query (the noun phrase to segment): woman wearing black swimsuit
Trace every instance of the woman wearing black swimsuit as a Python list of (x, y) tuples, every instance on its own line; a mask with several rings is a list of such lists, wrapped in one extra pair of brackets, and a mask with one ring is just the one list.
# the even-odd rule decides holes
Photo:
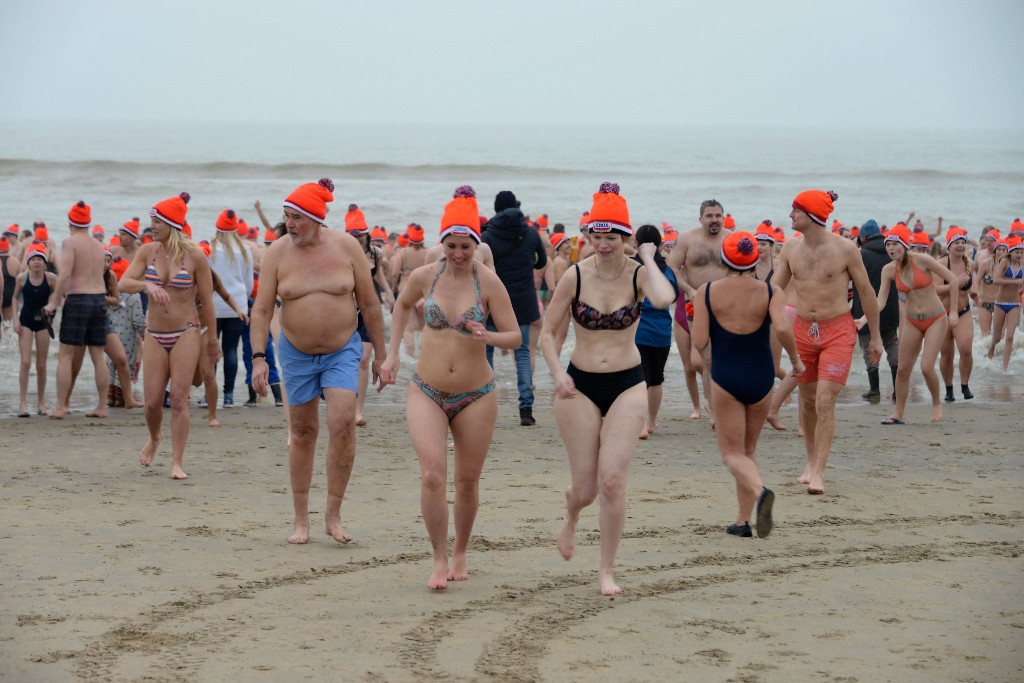
[(940, 348), (939, 370), (945, 386), (945, 402), (955, 401), (953, 386), (954, 353), (959, 352), (959, 373), (963, 399), (972, 399), (973, 395), (969, 388), (969, 382), (973, 366), (973, 354), (974, 322), (971, 314), (970, 295), (974, 285), (971, 262), (966, 256), (967, 232), (957, 226), (951, 226), (946, 235), (946, 244), (948, 252), (946, 267), (956, 276), (959, 287), (954, 287), (940, 280), (935, 282), (937, 292), (948, 314), (955, 305), (958, 313), (958, 322), (948, 326), (945, 338)]
[(792, 327), (787, 322), (784, 292), (754, 278), (758, 257), (755, 236), (746, 231), (735, 231), (724, 239), (720, 257), (728, 272), (726, 278), (700, 286), (694, 302), (694, 319), (690, 329), (694, 347), (703, 350), (710, 342), (712, 351), (712, 407), (716, 420), (716, 434), (723, 461), (735, 478), (738, 510), (735, 523), (726, 528), (727, 533), (743, 537), (753, 536), (749, 520), (756, 519), (757, 537), (766, 538), (772, 527), (773, 492), (763, 485), (756, 456), (756, 445), (769, 410), (776, 365), (772, 357), (770, 339), (773, 328), (791, 361), (794, 376), (799, 376), (805, 369), (796, 351)]
[(19, 380), (20, 400), (18, 417), (30, 417), (27, 406), (27, 393), (33, 342), (36, 346), (37, 394), (37, 415), (45, 415), (47, 409), (44, 401), (46, 381), (46, 363), (52, 328), (43, 309), (55, 297), (56, 275), (45, 271), (48, 260), (45, 244), (31, 246), (26, 253), (26, 272), (17, 278), (12, 290), (12, 301), (14, 308), (14, 332), (19, 338), (21, 360)]
[[(541, 345), (554, 381), (554, 411), (568, 455), (571, 481), (566, 491), (566, 520), (556, 543), (565, 560), (572, 558), (579, 513), (600, 495), (600, 554), (599, 579), (601, 595), (614, 595), (622, 592), (613, 577), (614, 561), (625, 523), (625, 490), (629, 466), (648, 413), (647, 390), (635, 339), (636, 323), (645, 296), (654, 307), (664, 309), (673, 302), (676, 292), (654, 262), (655, 244), (642, 244), (639, 251), (643, 266), (627, 257), (624, 248), (632, 234), (626, 202), (615, 183), (604, 183), (594, 197), (588, 228), (595, 255), (568, 269), (559, 282), (545, 316)], [(557, 351), (556, 332), (570, 313), (574, 321), (575, 343), (568, 368), (562, 369)]]

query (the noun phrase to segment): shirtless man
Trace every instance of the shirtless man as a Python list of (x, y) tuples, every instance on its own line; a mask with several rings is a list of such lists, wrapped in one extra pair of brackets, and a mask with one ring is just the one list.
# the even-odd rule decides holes
[(294, 531), (288, 543), (308, 543), (310, 530), (308, 505), (318, 431), (321, 394), (326, 398), (328, 431), (327, 464), (328, 494), (325, 519), (327, 535), (344, 544), (352, 539), (341, 523), (340, 509), (355, 458), (355, 411), (362, 343), (356, 328), (358, 306), (375, 351), (372, 366), (373, 383), (378, 383), (380, 367), (386, 357), (382, 312), (371, 277), (369, 264), (356, 239), (339, 231), (331, 231), (324, 225), (328, 202), (333, 201), (333, 183), (327, 178), (298, 187), (284, 202), (284, 217), (288, 238), (275, 240), (263, 259), (259, 289), (252, 311), (250, 336), (253, 352), (252, 385), (261, 396), (267, 396), (269, 376), (265, 353), (276, 298), (281, 298), (278, 358), (282, 369), (291, 424), (289, 460), (294, 509)]
[[(687, 300), (691, 300), (701, 285), (725, 277), (728, 272), (721, 259), (722, 242), (729, 233), (724, 227), (725, 214), (722, 205), (714, 199), (702, 201), (699, 217), (701, 226), (680, 233), (677, 243), (666, 260), (676, 273), (680, 289), (686, 296), (686, 300), (677, 301), (677, 307), (684, 307)], [(714, 427), (714, 418), (710, 408), (711, 398), (711, 352), (710, 344), (702, 352), (703, 368), (702, 378), (706, 407)], [(676, 315), (676, 323), (683, 332), (676, 338), (681, 341), (679, 350), (685, 362), (690, 356), (690, 337), (685, 312)], [(691, 417), (700, 417), (699, 407)], [(695, 372), (687, 367), (686, 372)]]
[(870, 332), (869, 354), (873, 363), (877, 363), (883, 351), (879, 327), (879, 313), (876, 299), (859, 251), (854, 243), (829, 232), (824, 226), (838, 195), (818, 190), (808, 190), (796, 196), (790, 216), (793, 228), (804, 237), (787, 241), (781, 253), (774, 280), (777, 286), (785, 290), (792, 284), (798, 297), (797, 314), (793, 324), (798, 353), (807, 370), (799, 377), (801, 426), (804, 430), (807, 464), (798, 481), (807, 485), (807, 493), (823, 495), (825, 471), (835, 428), (835, 402), (848, 376), (858, 333), (849, 309), (847, 294), (850, 281), (857, 288)]
[(98, 401), (95, 409), (87, 413), (88, 417), (107, 418), (106, 399), (110, 376), (103, 356), (107, 338), (107, 318), (106, 289), (104, 280), (105, 258), (103, 246), (90, 236), (91, 209), (81, 200), (70, 208), (68, 216), (70, 237), (62, 243), (55, 297), (42, 309), (51, 316), (63, 301), (62, 318), (60, 328), (60, 347), (57, 372), (57, 401), (54, 409), (47, 414), (51, 419), (62, 419), (68, 410), (71, 391), (81, 367), (87, 346), (94, 367)]

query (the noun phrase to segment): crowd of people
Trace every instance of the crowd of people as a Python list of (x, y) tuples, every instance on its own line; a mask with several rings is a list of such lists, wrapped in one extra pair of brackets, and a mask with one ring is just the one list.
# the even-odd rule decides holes
[[(421, 510), (434, 555), (429, 589), (469, 578), (467, 552), (480, 501), (480, 480), (499, 414), (494, 368), (496, 347), (514, 359), (520, 426), (533, 427), (536, 357), (541, 353), (552, 378), (554, 411), (570, 465), (564, 523), (555, 545), (566, 560), (573, 556), (581, 510), (600, 499), (600, 593), (618, 594), (613, 567), (625, 524), (628, 471), (637, 443), (658, 433), (666, 364), (676, 343), (694, 419), (706, 418), (716, 433), (723, 462), (735, 480), (737, 512), (727, 534), (765, 538), (772, 532), (774, 494), (761, 479), (756, 443), (764, 424), (785, 430), (778, 412), (796, 387), (807, 465), (798, 479), (810, 494), (822, 494), (835, 428), (835, 409), (859, 343), (867, 372), (866, 402), (884, 398), (879, 369), (883, 352), (892, 372), (894, 412), (882, 425), (904, 425), (911, 377), (918, 365), (931, 399), (931, 422), (942, 420), (942, 403), (957, 401), (953, 374), (958, 370), (961, 399), (970, 399), (975, 321), (1005, 371), (1011, 362), (1024, 282), (1024, 224), (1015, 219), (1004, 237), (990, 225), (974, 240), (959, 226), (929, 230), (913, 214), (889, 228), (871, 219), (850, 228), (832, 219), (838, 195), (820, 190), (801, 191), (792, 201), (791, 236), (768, 220), (742, 230), (716, 199), (702, 202), (693, 229), (632, 225), (626, 200), (615, 183), (602, 183), (573, 235), (543, 214), (530, 219), (511, 190), (496, 194), (491, 217), (483, 216), (472, 186), (460, 186), (443, 206), (438, 245), (427, 245), (424, 227), (411, 222), (402, 234), (369, 224), (357, 204), (349, 204), (342, 230), (327, 227), (335, 186), (327, 178), (298, 186), (282, 203), (283, 220), (272, 226), (258, 201), (253, 206), (264, 227), (263, 237), (231, 208), (220, 212), (212, 240), (192, 241), (187, 191), (154, 203), (147, 227), (133, 217), (108, 238), (84, 200), (70, 206), (67, 237), (57, 244), (42, 222), (25, 231), (12, 224), (0, 239), (4, 319), (19, 342), (19, 417), (64, 418), (87, 350), (94, 369), (97, 400), (87, 417), (107, 418), (110, 408), (143, 409), (147, 432), (138, 460), (149, 467), (160, 449), (164, 410), (171, 410), (171, 477), (184, 480), (192, 388), (201, 386), (209, 427), (220, 427), (216, 408), (233, 409), (240, 343), (250, 407), (271, 396), (287, 424), (294, 521), (290, 544), (310, 541), (309, 499), (323, 404), (328, 434), (325, 533), (339, 543), (352, 541), (340, 515), (371, 382), (378, 392), (398, 381), (403, 353), (415, 361), (405, 400), (410, 439), (421, 469)], [(59, 339), (54, 404), (47, 405), (47, 356), (51, 339)], [(454, 546), (449, 557), (448, 450), (454, 451)], [(29, 409), (29, 379), (35, 359), (35, 411)], [(565, 344), (572, 343), (568, 365), (561, 360)], [(390, 339), (386, 341), (385, 310), (390, 312)]]

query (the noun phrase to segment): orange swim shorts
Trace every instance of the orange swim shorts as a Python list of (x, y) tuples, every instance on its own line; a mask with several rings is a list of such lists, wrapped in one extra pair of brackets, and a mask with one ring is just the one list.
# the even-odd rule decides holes
[(798, 316), (794, 319), (793, 326), (798, 354), (806, 369), (797, 379), (798, 383), (805, 384), (820, 381), (829, 381), (844, 385), (849, 375), (854, 349), (857, 345), (858, 337), (856, 326), (850, 313), (845, 313), (830, 319), (821, 321), (810, 321)]

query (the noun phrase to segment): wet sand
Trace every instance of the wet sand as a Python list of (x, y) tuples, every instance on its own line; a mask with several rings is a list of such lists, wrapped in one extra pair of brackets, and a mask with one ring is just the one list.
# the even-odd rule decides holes
[(403, 391), (394, 387), (368, 405), (369, 426), (360, 429), (356, 465), (341, 514), (355, 541), (340, 546), (323, 535), (323, 448), (319, 449), (312, 497), (312, 543), (290, 547), (291, 500), (280, 411), (269, 406), (220, 412), (224, 428), (212, 431), (193, 408), (193, 433), (185, 464), (190, 479), (179, 483), (169, 478), (169, 437), (151, 469), (140, 468), (136, 455), (146, 436), (141, 415), (114, 409), (108, 421), (86, 419), (79, 413), (58, 424), (40, 418), (0, 420), (6, 473), (0, 498), (4, 522), (0, 647), (0, 679), (15, 681), (126, 680), (577, 681), (884, 681), (1012, 681), (1024, 679), (1024, 560), (1020, 431), (1007, 428), (1018, 420), (1019, 405), (957, 401), (941, 425), (926, 424), (927, 406), (908, 406), (913, 426), (881, 427), (891, 405), (842, 406), (825, 496), (808, 496), (794, 478), (803, 470), (803, 447), (792, 432), (764, 432), (759, 453), (765, 480), (777, 492), (774, 533), (767, 539), (739, 539), (722, 532), (733, 516), (733, 486), (706, 423), (666, 414), (658, 434), (638, 446), (629, 484), (628, 519), (615, 574), (625, 594), (609, 599), (597, 595), (597, 506), (582, 514), (575, 559), (565, 563), (554, 548), (568, 479), (563, 447), (553, 419), (540, 401), (537, 428), (523, 428), (505, 402), (481, 486), (481, 506), (469, 559), (471, 578), (437, 594), (426, 590), (432, 557), (419, 512), (419, 476), (400, 407)]

